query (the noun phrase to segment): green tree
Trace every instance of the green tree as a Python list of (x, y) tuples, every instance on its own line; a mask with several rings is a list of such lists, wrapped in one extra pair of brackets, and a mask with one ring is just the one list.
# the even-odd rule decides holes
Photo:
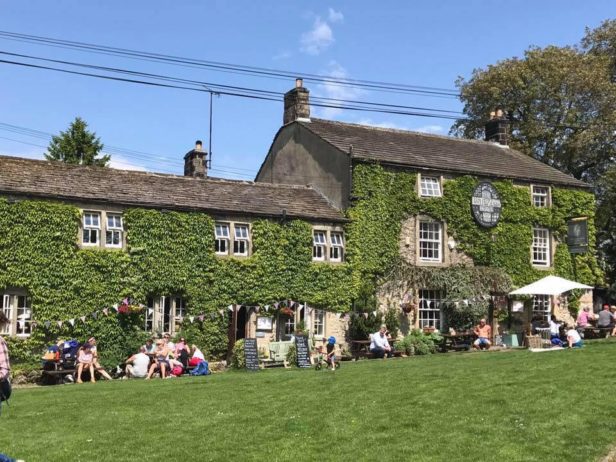
[(53, 136), (48, 148), (48, 152), (45, 156), (47, 160), (59, 160), (71, 164), (103, 166), (107, 166), (110, 159), (110, 155), (105, 155), (98, 157), (104, 146), (100, 141), (96, 134), (87, 130), (88, 124), (82, 119), (77, 117), (70, 125), (67, 131), (60, 132), (60, 135)]
[(465, 117), (455, 121), (450, 133), (463, 137), (479, 139), (484, 137), (484, 125), (491, 111), (501, 107), (510, 118), (512, 147), (562, 171), (593, 184), (598, 200), (597, 228), (600, 251), (616, 296), (616, 169), (616, 20), (608, 20), (595, 29), (588, 29), (579, 45), (562, 47), (530, 48), (522, 58), (506, 59), (484, 69), (474, 70), (469, 80), (460, 77), (457, 82), (463, 104)]

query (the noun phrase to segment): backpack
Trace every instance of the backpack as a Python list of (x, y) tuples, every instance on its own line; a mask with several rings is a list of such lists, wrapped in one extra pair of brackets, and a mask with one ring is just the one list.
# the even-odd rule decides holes
[(195, 376), (208, 375), (210, 374), (208, 361), (204, 360), (203, 360), (192, 370), (191, 375)]
[(171, 372), (171, 374), (175, 375), (177, 377), (181, 376), (183, 374), (183, 370), (182, 366), (174, 366)]

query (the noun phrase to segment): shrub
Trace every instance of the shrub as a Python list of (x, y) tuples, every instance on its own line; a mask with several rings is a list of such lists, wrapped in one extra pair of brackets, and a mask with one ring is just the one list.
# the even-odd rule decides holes
[(367, 319), (364, 316), (362, 312), (352, 316), (349, 325), (348, 333), (350, 340), (365, 340), (369, 338), (369, 335), (379, 330), (380, 325), (383, 324), (383, 316), (381, 312), (378, 312), (376, 316), (369, 315)]
[(237, 369), (241, 369), (245, 368), (244, 342), (244, 340), (243, 339), (236, 341), (233, 348), (231, 364), (233, 368)]
[(409, 355), (423, 355), (435, 353), (437, 349), (437, 345), (442, 340), (442, 336), (437, 332), (426, 334), (421, 329), (413, 329), (410, 334), (400, 341), (396, 342), (395, 347), (396, 351), (402, 351)]
[(297, 357), (296, 348), (295, 344), (291, 344), (289, 347), (286, 357), (287, 362), (291, 365), (296, 365), (297, 363)]

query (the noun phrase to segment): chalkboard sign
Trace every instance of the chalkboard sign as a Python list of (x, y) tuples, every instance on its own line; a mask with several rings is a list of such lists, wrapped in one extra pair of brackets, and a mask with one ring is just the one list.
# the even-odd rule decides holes
[(259, 363), (257, 345), (257, 340), (254, 338), (244, 338), (244, 349), (245, 363), (246, 369), (251, 370), (259, 370)]
[(297, 366), (301, 368), (307, 368), (311, 367), (309, 346), (308, 343), (308, 336), (295, 336), (295, 340), (297, 360)]

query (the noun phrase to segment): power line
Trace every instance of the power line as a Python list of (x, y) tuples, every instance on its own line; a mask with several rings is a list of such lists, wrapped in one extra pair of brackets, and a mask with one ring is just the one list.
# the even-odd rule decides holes
[(380, 91), (405, 92), (422, 95), (458, 98), (459, 94), (457, 90), (434, 87), (394, 83), (370, 80), (339, 78), (317, 74), (282, 70), (234, 64), (156, 53), (93, 44), (82, 42), (64, 40), (26, 34), (14, 33), (6, 31), (0, 31), (0, 38), (42, 45), (123, 57), (127, 58), (158, 62), (175, 65), (188, 65), (192, 67), (201, 67), (216, 71), (220, 71), (271, 78), (293, 79), (299, 75), (303, 75), (305, 80), (325, 84), (329, 84)]

